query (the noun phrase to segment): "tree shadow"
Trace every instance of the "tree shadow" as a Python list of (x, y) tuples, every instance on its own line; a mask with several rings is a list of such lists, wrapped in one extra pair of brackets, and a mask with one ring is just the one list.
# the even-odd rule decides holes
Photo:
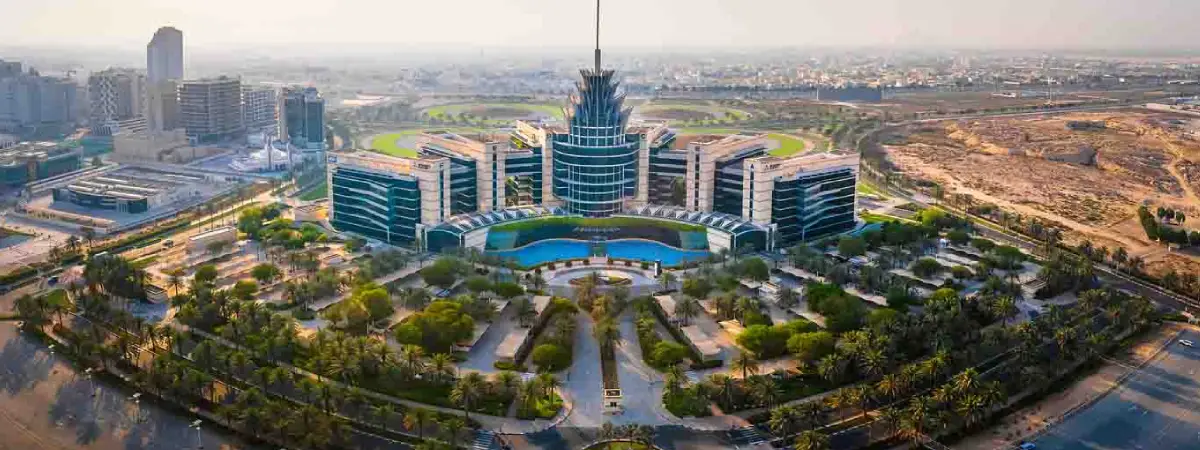
[(0, 339), (8, 339), (0, 350), (0, 388), (11, 397), (33, 388), (39, 383), (47, 379), (54, 365), (54, 360), (49, 353), (46, 347), (18, 333), (15, 327), (5, 325), (0, 333)]

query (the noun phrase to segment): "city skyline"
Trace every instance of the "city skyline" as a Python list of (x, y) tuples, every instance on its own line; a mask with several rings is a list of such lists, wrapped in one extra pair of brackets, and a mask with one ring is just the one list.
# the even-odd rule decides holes
[[(750, 3), (721, 0), (692, 1), (668, 0), (646, 4), (625, 0), (611, 0), (604, 5), (612, 20), (606, 22), (602, 43), (606, 48), (641, 49), (823, 47), (864, 47), (1156, 49), (1193, 47), (1200, 34), (1187, 20), (1200, 14), (1200, 4), (1162, 0), (1104, 5), (1103, 9), (1086, 0), (1016, 1), (993, 5), (931, 0), (901, 2), (897, 0), (823, 2), (758, 0)], [(147, 36), (160, 26), (174, 26), (188, 33), (188, 47), (201, 48), (358, 44), (403, 50), (542, 49), (591, 48), (591, 36), (577, 30), (590, 24), (592, 2), (553, 2), (548, 0), (458, 1), (411, 4), (361, 0), (293, 8), (274, 0), (247, 4), (218, 0), (197, 4), (180, 1), (119, 0), (102, 4), (85, 4), (58, 0), (6, 6), (16, 25), (0, 30), (0, 39), (15, 46), (52, 46), (79, 45), (127, 48), (144, 44)]]

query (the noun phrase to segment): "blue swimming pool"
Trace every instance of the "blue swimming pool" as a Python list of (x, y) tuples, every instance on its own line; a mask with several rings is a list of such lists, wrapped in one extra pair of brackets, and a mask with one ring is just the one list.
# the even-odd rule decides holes
[[(616, 258), (639, 260), (652, 262), (660, 261), (667, 266), (673, 266), (689, 261), (701, 260), (707, 257), (708, 251), (681, 250), (657, 242), (640, 240), (613, 240), (600, 244), (603, 254)], [(585, 258), (591, 255), (592, 244), (583, 241), (560, 239), (548, 239), (518, 249), (487, 252), (501, 257), (514, 259), (522, 266), (529, 267), (559, 260)]]

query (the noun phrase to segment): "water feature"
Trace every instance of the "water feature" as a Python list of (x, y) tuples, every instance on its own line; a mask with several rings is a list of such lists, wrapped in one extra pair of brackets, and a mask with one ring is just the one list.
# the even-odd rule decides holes
[(653, 241), (630, 239), (615, 240), (596, 243), (566, 239), (549, 239), (511, 250), (493, 251), (487, 252), (501, 257), (514, 259), (522, 266), (529, 267), (560, 260), (587, 258), (593, 254), (593, 247), (597, 250), (596, 254), (610, 256), (614, 258), (637, 260), (651, 262), (660, 261), (666, 266), (673, 266), (706, 258), (709, 252), (699, 250), (683, 250)]

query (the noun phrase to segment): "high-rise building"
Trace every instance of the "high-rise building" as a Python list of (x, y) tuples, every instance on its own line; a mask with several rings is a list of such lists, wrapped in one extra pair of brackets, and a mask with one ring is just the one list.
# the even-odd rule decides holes
[(89, 118), (93, 134), (101, 136), (109, 136), (120, 131), (119, 123), (143, 116), (146, 105), (145, 92), (145, 76), (128, 69), (109, 69), (91, 74), (88, 79), (88, 94), (90, 110)]
[(266, 86), (257, 86), (243, 85), (242, 90), (242, 106), (243, 122), (249, 134), (268, 131), (273, 132), (278, 126), (278, 107), (277, 92), (274, 87)]
[(174, 80), (166, 80), (155, 83), (149, 83), (146, 88), (146, 99), (145, 114), (148, 128), (154, 132), (160, 132), (174, 130), (180, 128), (178, 88), (178, 82)]
[[(435, 252), (467, 247), (500, 251), (531, 243), (526, 237), (569, 235), (571, 239), (587, 239), (598, 244), (616, 233), (660, 241), (675, 247), (710, 251), (751, 249), (768, 250), (854, 230), (857, 225), (855, 209), (859, 155), (852, 151), (790, 154), (778, 136), (743, 134), (680, 137), (663, 122), (633, 123), (614, 71), (603, 69), (597, 45), (594, 67), (581, 71), (582, 80), (565, 108), (565, 123), (518, 123), (506, 135), (464, 135), (446, 131), (430, 131), (417, 137), (410, 158), (361, 153), (329, 156), (331, 223), (337, 229), (395, 245), (418, 243)], [(681, 223), (704, 233), (660, 232), (653, 227), (581, 227), (577, 225), (534, 224), (538, 231), (492, 231), (494, 226), (546, 216), (617, 217)], [(288, 113), (285, 121), (290, 128), (294, 118)]]
[(74, 126), (79, 118), (80, 87), (72, 79), (42, 76), (35, 70), (22, 71), (20, 63), (0, 61), (0, 131), (19, 133), (30, 131), (42, 132), (53, 129), (66, 129)]
[(181, 31), (172, 27), (162, 27), (157, 30), (151, 40), (147, 45), (147, 64), (148, 82), (157, 83), (168, 80), (180, 80), (184, 79), (183, 60), (183, 36)]
[(238, 138), (244, 135), (245, 129), (242, 120), (241, 98), (242, 92), (240, 79), (222, 76), (218, 78), (182, 81), (179, 88), (180, 122), (189, 138), (197, 142), (211, 142)]
[(287, 140), (297, 148), (312, 150), (323, 150), (325, 146), (325, 137), (324, 120), (325, 102), (316, 88), (285, 88), (282, 97), (280, 137)]

